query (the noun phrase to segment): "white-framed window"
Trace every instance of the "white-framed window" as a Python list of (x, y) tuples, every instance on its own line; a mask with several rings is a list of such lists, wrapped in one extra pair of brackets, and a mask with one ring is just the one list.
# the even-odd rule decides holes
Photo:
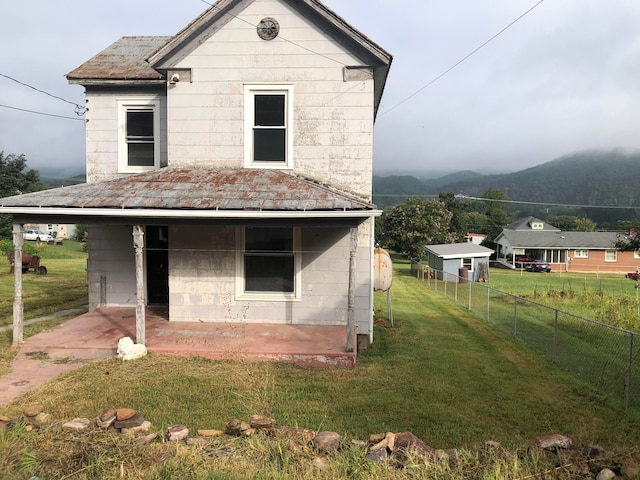
[(634, 249), (634, 259), (640, 259), (640, 249), (636, 249), (635, 251)]
[(605, 262), (617, 262), (617, 250), (613, 249), (609, 249), (605, 250)]
[(255, 168), (293, 168), (293, 85), (287, 84), (244, 84), (244, 166)]
[(122, 173), (138, 173), (156, 169), (160, 167), (160, 99), (156, 96), (118, 100), (118, 171)]
[(238, 227), (237, 232), (238, 245), (236, 262), (237, 266), (237, 297), (244, 299), (269, 300), (295, 300), (300, 299), (301, 289), (301, 270), (300, 233), (299, 228), (289, 227)]
[(576, 249), (574, 253), (574, 258), (589, 258), (589, 250), (587, 249)]
[(463, 268), (467, 268), (468, 271), (471, 272), (473, 271), (473, 264), (474, 266), (473, 258), (462, 258), (461, 261), (461, 265)]
[(531, 228), (534, 230), (542, 230), (543, 228), (543, 223), (539, 222), (534, 222), (531, 224)]

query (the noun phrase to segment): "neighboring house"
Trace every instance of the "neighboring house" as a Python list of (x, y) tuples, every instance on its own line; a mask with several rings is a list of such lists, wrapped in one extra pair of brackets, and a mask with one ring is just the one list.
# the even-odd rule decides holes
[[(70, 239), (75, 236), (76, 228), (75, 224), (68, 224), (46, 223), (41, 223), (34, 225), (34, 227), (57, 238), (66, 239)], [(28, 225), (25, 225), (25, 229), (29, 227)]]
[(221, 0), (173, 37), (124, 37), (66, 75), (70, 83), (85, 86), (87, 107), (86, 130), (87, 184), (1, 199), (0, 213), (13, 213), (17, 232), (25, 222), (57, 220), (89, 224), (89, 306), (136, 306), (137, 342), (144, 343), (144, 306), (155, 304), (167, 305), (171, 322), (243, 322), (306, 325), (344, 325), (347, 330), (347, 352), (354, 349), (354, 331), (373, 340), (373, 223), (381, 213), (371, 202), (372, 184), (373, 127), (392, 58), (388, 53), (316, 0)]
[(498, 261), (514, 266), (517, 257), (526, 257), (530, 259), (539, 259), (550, 263), (553, 271), (604, 272), (628, 272), (633, 271), (640, 266), (640, 252), (621, 252), (616, 250), (615, 243), (620, 237), (621, 233), (613, 232), (586, 232), (562, 231), (534, 217), (528, 217), (519, 220), (505, 227), (502, 232), (495, 240), (498, 246)]
[(473, 243), (477, 245), (481, 245), (482, 243), (486, 238), (486, 234), (471, 233), (467, 233), (464, 238), (468, 242)]
[(473, 281), (488, 280), (488, 270), (489, 258), (495, 251), (480, 245), (477, 245), (471, 242), (459, 243), (430, 245), (426, 247), (427, 255), (427, 261), (429, 268), (438, 272), (438, 278), (444, 278), (450, 281), (457, 281), (460, 279), (467, 279)]

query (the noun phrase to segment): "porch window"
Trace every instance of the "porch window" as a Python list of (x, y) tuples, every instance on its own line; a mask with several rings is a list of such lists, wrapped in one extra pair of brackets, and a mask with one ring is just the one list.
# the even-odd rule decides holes
[(245, 167), (276, 168), (292, 168), (293, 135), (292, 130), (293, 104), (293, 85), (245, 85), (245, 93), (244, 97), (245, 105)]
[(277, 299), (294, 299), (299, 298), (300, 288), (300, 255), (298, 246), (299, 240), (299, 230), (291, 227), (247, 227), (240, 230), (241, 244), (241, 256), (238, 260), (238, 266), (242, 273), (239, 277), (240, 282), (239, 295), (244, 298)]
[(580, 249), (582, 250), (575, 250), (574, 257), (575, 258), (589, 258), (589, 250), (585, 249)]
[(609, 249), (605, 250), (605, 262), (617, 262), (617, 250), (613, 249)]
[(126, 173), (138, 173), (159, 168), (159, 154), (160, 122), (159, 118), (160, 102), (158, 98), (137, 99), (123, 100), (118, 101), (119, 143), (119, 172)]

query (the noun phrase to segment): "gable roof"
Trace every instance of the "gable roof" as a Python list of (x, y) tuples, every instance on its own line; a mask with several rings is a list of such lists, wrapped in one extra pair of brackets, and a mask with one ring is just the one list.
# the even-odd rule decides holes
[[(506, 226), (505, 229), (509, 230), (522, 231), (536, 232), (547, 231), (554, 231), (559, 232), (559, 229), (533, 216), (529, 216), (518, 220)], [(542, 224), (543, 228), (541, 229), (533, 229), (531, 225), (535, 223)]]
[[(98, 85), (116, 82), (154, 83), (164, 83), (164, 70), (170, 68), (180, 59), (180, 55), (189, 45), (201, 43), (231, 20), (240, 11), (255, 0), (220, 0), (173, 37), (124, 37), (66, 75), (70, 83), (84, 85)], [(374, 84), (375, 112), (377, 112), (393, 57), (369, 38), (348, 24), (345, 20), (316, 0), (282, 0), (329, 35), (373, 70)]]
[(127, 81), (164, 84), (164, 75), (152, 68), (146, 60), (157, 49), (168, 42), (173, 37), (165, 36), (127, 36), (118, 40), (89, 60), (67, 74), (68, 81), (72, 84), (90, 85), (95, 84), (103, 84), (111, 82), (120, 84)]
[(364, 218), (381, 214), (372, 203), (296, 175), (276, 170), (234, 169), (216, 170), (176, 168), (165, 168), (158, 170), (100, 182), (64, 187), (0, 199), (0, 213), (40, 215), (57, 214), (88, 216), (138, 216), (166, 218), (341, 218), (355, 217)]
[(517, 231), (504, 229), (498, 238), (504, 238), (512, 248), (547, 248), (570, 249), (612, 249), (620, 234), (616, 232), (573, 232), (575, 231), (563, 232), (558, 230), (554, 231)]
[(483, 246), (474, 244), (470, 242), (463, 242), (465, 243), (442, 244), (430, 245), (426, 247), (426, 250), (436, 256), (445, 259), (480, 257), (489, 257), (494, 252), (493, 250)]

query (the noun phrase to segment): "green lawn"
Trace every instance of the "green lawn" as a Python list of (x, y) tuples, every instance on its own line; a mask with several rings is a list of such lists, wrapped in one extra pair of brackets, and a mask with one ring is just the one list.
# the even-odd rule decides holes
[[(370, 433), (410, 431), (435, 448), (477, 448), (490, 439), (509, 447), (532, 444), (537, 435), (561, 433), (571, 436), (575, 443), (598, 443), (606, 447), (640, 443), (640, 411), (629, 409), (542, 359), (521, 343), (433, 291), (408, 274), (407, 264), (399, 263), (392, 290), (394, 327), (386, 320), (386, 294), (376, 294), (375, 343), (359, 356), (355, 370), (305, 368), (284, 364), (210, 361), (198, 358), (186, 359), (151, 354), (135, 362), (122, 362), (115, 359), (101, 360), (64, 375), (14, 401), (1, 414), (17, 416), (25, 406), (39, 401), (57, 419), (65, 420), (80, 416), (95, 417), (103, 408), (132, 407), (153, 423), (153, 430), (162, 433), (172, 424), (181, 423), (192, 429), (221, 429), (232, 418), (248, 419), (253, 413), (273, 416), (279, 424), (305, 427), (315, 430), (334, 430), (349, 438), (367, 439)], [(314, 472), (302, 468), (280, 444), (243, 444), (243, 455), (254, 460), (232, 472), (218, 475), (206, 472), (227, 472), (212, 458), (169, 447), (150, 464), (151, 453), (138, 453), (139, 447), (127, 447), (114, 440), (104, 441), (95, 435), (70, 440), (53, 453), (56, 438), (31, 436), (19, 431), (14, 436), (0, 435), (0, 447), (9, 452), (0, 463), (0, 478), (27, 478), (40, 472), (54, 472), (52, 479), (86, 467), (89, 473), (78, 478), (116, 478), (121, 464), (135, 463), (142, 470), (128, 478), (304, 478)], [(321, 478), (396, 478), (393, 469), (380, 471), (363, 460), (362, 455), (347, 449), (342, 471)], [(24, 451), (34, 460), (23, 468), (19, 477), (8, 475), (24, 462)], [(462, 476), (437, 476), (433, 473), (413, 478), (469, 478)], [(502, 475), (472, 478), (507, 478), (506, 469)], [(512, 458), (512, 463), (523, 465), (522, 459)], [(516, 472), (512, 464), (507, 471)]]
[[(23, 296), (25, 319), (33, 318), (66, 309), (82, 307), (87, 304), (88, 296), (86, 273), (86, 262), (87, 254), (83, 251), (81, 242), (70, 241), (66, 240), (63, 245), (41, 245), (37, 253), (41, 258), (40, 264), (46, 266), (48, 271), (47, 275), (37, 275), (31, 270), (23, 275)], [(9, 261), (5, 261), (5, 266), (0, 271), (0, 326), (12, 324), (12, 320), (14, 289), (14, 275), (9, 273), (10, 267)], [(33, 247), (36, 242), (25, 242)], [(3, 260), (0, 256), (0, 265)]]

